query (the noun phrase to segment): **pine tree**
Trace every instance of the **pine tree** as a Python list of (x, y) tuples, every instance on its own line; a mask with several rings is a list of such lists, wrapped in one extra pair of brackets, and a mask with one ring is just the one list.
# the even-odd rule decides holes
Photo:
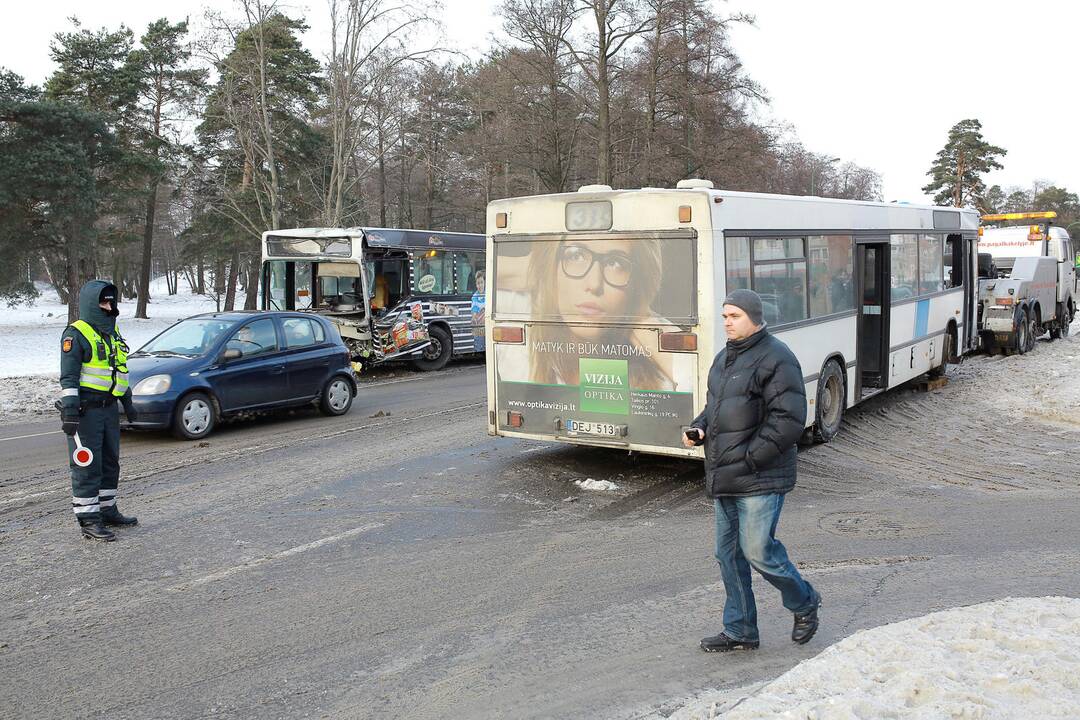
[(934, 193), (934, 203), (941, 205), (950, 204), (955, 207), (974, 206), (983, 210), (986, 189), (981, 176), (993, 169), (999, 169), (1003, 167), (996, 159), (1008, 153), (1004, 149), (990, 144), (984, 140), (981, 131), (981, 123), (976, 119), (965, 119), (956, 124), (949, 132), (948, 139), (928, 173), (933, 180), (922, 188), (923, 192)]

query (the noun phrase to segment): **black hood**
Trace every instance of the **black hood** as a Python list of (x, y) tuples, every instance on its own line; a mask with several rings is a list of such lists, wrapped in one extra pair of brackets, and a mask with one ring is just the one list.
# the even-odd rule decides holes
[(116, 287), (110, 283), (102, 280), (90, 280), (81, 288), (79, 296), (79, 318), (93, 326), (100, 334), (112, 334), (115, 329), (116, 317), (99, 307), (103, 291), (110, 289), (114, 297), (118, 298)]

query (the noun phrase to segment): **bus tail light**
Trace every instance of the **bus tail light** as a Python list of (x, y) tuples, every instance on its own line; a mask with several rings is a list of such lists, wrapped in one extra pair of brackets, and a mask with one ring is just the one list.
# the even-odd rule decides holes
[(679, 206), (678, 211), (678, 218), (680, 223), (687, 223), (691, 222), (692, 218), (692, 210), (691, 206)]
[(659, 344), (660, 350), (670, 352), (697, 352), (697, 336), (693, 333), (661, 333), (659, 339)]
[(507, 424), (512, 428), (521, 428), (524, 424), (523, 414), (515, 411), (508, 411)]
[(1014, 298), (1011, 296), (1004, 297), (1000, 297), (995, 299), (996, 305), (1010, 306), (1014, 305)]
[(524, 344), (524, 328), (511, 326), (494, 326), (492, 334), (493, 341), (497, 343), (514, 344)]
[(506, 228), (508, 224), (507, 219), (508, 221), (507, 213), (501, 212), (496, 214), (496, 227), (500, 229)]

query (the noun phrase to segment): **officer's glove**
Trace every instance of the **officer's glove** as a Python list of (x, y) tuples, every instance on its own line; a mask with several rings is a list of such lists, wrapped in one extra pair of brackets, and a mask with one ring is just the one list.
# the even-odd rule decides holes
[(65, 434), (72, 436), (78, 431), (79, 425), (79, 414), (77, 409), (64, 408), (61, 412), (62, 425), (62, 429)]
[(127, 420), (131, 423), (136, 423), (138, 419), (138, 414), (134, 404), (130, 392), (121, 398)]

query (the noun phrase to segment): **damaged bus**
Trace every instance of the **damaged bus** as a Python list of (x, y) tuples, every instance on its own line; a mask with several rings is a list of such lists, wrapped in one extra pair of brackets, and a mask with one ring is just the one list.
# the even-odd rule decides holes
[(452, 357), (484, 352), (484, 235), (420, 230), (369, 228), (307, 228), (264, 232), (262, 239), (262, 309), (310, 311), (333, 320), (349, 350), (356, 370), (392, 359), (409, 359), (421, 370), (440, 370)]

